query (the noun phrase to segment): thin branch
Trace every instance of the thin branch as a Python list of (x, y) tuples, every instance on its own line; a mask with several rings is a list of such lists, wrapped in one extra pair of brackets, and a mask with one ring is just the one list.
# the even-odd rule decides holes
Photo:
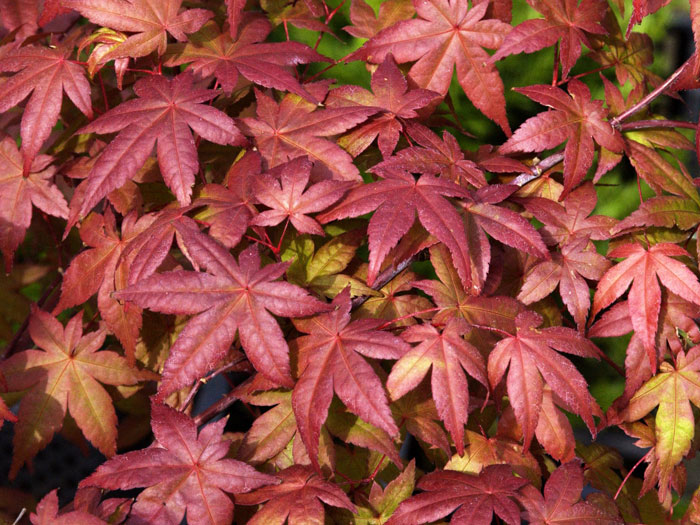
[(655, 128), (674, 128), (697, 129), (698, 124), (694, 122), (679, 121), (671, 120), (658, 120), (652, 119), (650, 120), (642, 120), (629, 122), (620, 124), (618, 129), (621, 131), (628, 131)]
[[(371, 289), (378, 290), (385, 286), (416, 260), (418, 254), (416, 254), (401, 262), (396, 266), (389, 267), (381, 273), (380, 273)], [(352, 311), (358, 308), (368, 300), (370, 296), (361, 296), (353, 299), (352, 302)]]
[[(11, 356), (14, 352), (18, 343), (28, 327), (30, 315), (30, 313), (24, 320), (22, 324), (14, 335), (11, 341), (6, 346), (0, 357), (7, 358)], [(62, 279), (62, 274), (59, 273), (51, 284), (47, 288), (44, 293), (37, 302), (37, 306), (41, 308), (46, 302), (60, 283)]]
[(618, 129), (622, 121), (646, 107), (654, 100), (664, 93), (686, 70), (686, 69), (694, 64), (694, 55), (693, 55), (659, 86), (631, 107), (623, 112), (619, 115), (611, 120), (609, 124)]
[(227, 394), (200, 414), (194, 417), (194, 424), (198, 427), (207, 422), (230, 406), (238, 400), (238, 392), (234, 389)]

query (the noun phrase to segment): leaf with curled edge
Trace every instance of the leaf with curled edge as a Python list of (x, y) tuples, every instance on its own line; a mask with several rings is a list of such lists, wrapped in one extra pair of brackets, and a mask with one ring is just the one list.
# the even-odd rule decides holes
[(299, 431), (314, 466), (318, 469), (318, 446), (320, 430), (326, 418), (334, 391), (351, 412), (392, 436), (398, 434), (398, 429), (392, 417), (381, 380), (369, 364), (360, 355), (378, 359), (396, 359), (408, 351), (409, 346), (399, 338), (376, 329), (383, 323), (379, 320), (367, 319), (350, 322), (351, 305), (349, 289), (347, 288), (334, 299), (331, 312), (308, 319), (295, 321), (296, 328), (307, 335), (298, 339), (300, 376), (294, 388), (292, 401)]
[(538, 263), (529, 270), (524, 279), (522, 287), (517, 297), (521, 301), (527, 305), (537, 302), (551, 293), (558, 286), (562, 300), (573, 317), (580, 332), (584, 332), (587, 317), (590, 307), (590, 294), (589, 287), (585, 279), (598, 281), (611, 265), (607, 258), (597, 253), (595, 246), (586, 237), (578, 237), (562, 245), (560, 253), (553, 254), (551, 260)]
[(467, 96), (477, 108), (501, 127), (506, 134), (511, 135), (505, 111), (505, 101), (502, 81), (497, 70), (489, 61), (489, 56), (483, 48), (498, 49), (506, 34), (511, 30), (511, 26), (495, 19), (484, 19), (489, 3), (483, 2), (469, 8), (467, 0), (414, 0), (414, 6), (419, 18), (401, 21), (383, 30), (350, 56), (347, 60), (364, 60), (380, 64), (390, 52), (398, 63), (415, 62), (407, 76), (419, 87), (446, 95), (456, 66), (458, 80)]
[(351, 190), (344, 199), (330, 210), (316, 217), (322, 223), (327, 223), (333, 220), (356, 217), (375, 210), (368, 227), (370, 256), (367, 278), (367, 285), (372, 286), (388, 253), (409, 230), (415, 221), (416, 214), (424, 228), (448, 247), (459, 273), (460, 277), (467, 287), (472, 286), (466, 234), (461, 218), (454, 206), (446, 197), (467, 197), (467, 191), (451, 181), (428, 175), (423, 175), (416, 181), (410, 173), (401, 171), (389, 171), (383, 174), (383, 180), (359, 186)]
[(6, 378), (8, 391), (28, 390), (21, 400), (14, 437), (14, 454), (9, 476), (14, 478), (22, 465), (50, 442), (55, 432), (61, 428), (68, 410), (87, 439), (108, 458), (116, 453), (117, 417), (110, 396), (100, 383), (119, 386), (135, 384), (141, 380), (158, 378), (154, 375), (128, 366), (126, 359), (111, 351), (99, 351), (107, 335), (105, 328), (83, 335), (82, 310), (64, 326), (47, 312), (34, 308), (29, 323), (29, 335), (39, 348), (16, 353), (0, 364), (0, 371)]
[(29, 517), (32, 525), (73, 525), (77, 523), (88, 525), (103, 525), (107, 522), (85, 511), (79, 509), (63, 513), (59, 515), (59, 504), (57, 492), (58, 488), (50, 492), (37, 504), (36, 513), (31, 513)]
[(488, 437), (468, 429), (464, 432), (467, 443), (464, 456), (454, 454), (445, 465), (445, 469), (477, 475), (485, 468), (491, 465), (507, 465), (511, 467), (514, 473), (539, 487), (541, 480), (541, 470), (536, 458), (532, 453), (526, 450), (516, 441), (508, 437), (499, 435)]
[(688, 230), (700, 224), (700, 205), (691, 199), (674, 196), (660, 196), (651, 198), (641, 203), (638, 209), (634, 210), (629, 216), (619, 222), (612, 231), (613, 234), (638, 230), (651, 226), (669, 228), (677, 227), (682, 230)]
[(596, 427), (592, 416), (600, 414), (600, 410), (589, 392), (586, 381), (573, 364), (558, 352), (564, 352), (583, 357), (599, 359), (599, 351), (594, 344), (572, 329), (562, 327), (536, 328), (543, 322), (540, 315), (526, 310), (516, 318), (516, 333), (498, 342), (488, 357), (488, 374), (491, 387), (495, 388), (510, 367), (506, 383), (509, 400), (523, 433), (524, 449), (528, 448), (534, 435), (540, 415), (544, 382), (550, 386), (568, 410), (581, 416), (592, 434), (596, 434)]
[(536, 85), (515, 89), (531, 99), (552, 109), (527, 119), (500, 148), (500, 153), (529, 152), (538, 152), (553, 148), (566, 141), (564, 153), (564, 189), (560, 198), (561, 201), (582, 181), (593, 162), (594, 152), (594, 141), (610, 151), (621, 153), (625, 144), (620, 134), (605, 120), (607, 114), (602, 101), (592, 100), (589, 88), (581, 81), (574, 79), (568, 83), (568, 94), (560, 88), (544, 85)]
[(324, 523), (325, 510), (323, 504), (346, 509), (354, 513), (356, 509), (347, 496), (336, 484), (325, 480), (309, 467), (298, 465), (294, 465), (275, 474), (281, 483), (277, 485), (264, 487), (236, 497), (236, 503), (243, 505), (256, 505), (264, 503), (263, 507), (246, 523), (250, 525), (288, 524), (293, 525), (320, 524)]
[(679, 246), (669, 243), (660, 243), (652, 246), (647, 250), (637, 244), (625, 244), (617, 247), (608, 254), (608, 258), (625, 258), (625, 260), (611, 267), (599, 281), (594, 297), (591, 318), (610, 305), (631, 286), (628, 296), (629, 313), (635, 333), (640, 337), (649, 359), (652, 371), (656, 371), (657, 361), (656, 336), (658, 329), (659, 316), (661, 305), (661, 291), (659, 281), (671, 292), (696, 305), (700, 305), (700, 283), (694, 273), (686, 266), (672, 257), (689, 256), (688, 252)]
[(560, 0), (551, 1), (529, 0), (529, 4), (542, 14), (544, 18), (526, 20), (514, 28), (505, 38), (501, 46), (491, 58), (493, 62), (507, 56), (524, 52), (531, 53), (559, 43), (559, 55), (562, 67), (562, 77), (566, 78), (580, 57), (582, 45), (592, 49), (593, 47), (586, 34), (603, 35), (608, 33), (601, 23), (608, 7), (606, 2), (598, 0)]
[(156, 145), (159, 167), (165, 181), (182, 206), (190, 204), (194, 175), (199, 168), (198, 156), (191, 129), (207, 140), (220, 144), (242, 144), (244, 139), (233, 120), (224, 113), (203, 103), (217, 96), (217, 91), (193, 88), (193, 73), (184, 72), (171, 79), (156, 75), (138, 80), (134, 85), (134, 91), (138, 98), (129, 100), (111, 109), (81, 129), (79, 133), (120, 133), (103, 150), (87, 178), (78, 188), (80, 199), (74, 198), (71, 204), (71, 226), (78, 217), (83, 216), (111, 191), (135, 176)]
[(96, 471), (80, 483), (80, 487), (95, 486), (110, 490), (127, 490), (135, 488), (146, 487), (138, 496), (130, 514), (132, 520), (147, 523), (157, 523), (167, 525), (178, 525), (186, 514), (188, 523), (195, 525), (213, 525), (232, 522), (234, 506), (227, 494), (239, 494), (280, 482), (276, 477), (257, 472), (253, 467), (239, 461), (225, 458), (231, 443), (223, 438), (223, 431), (228, 418), (221, 419), (204, 427), (199, 433), (193, 419), (165, 405), (153, 402), (151, 408), (151, 425), (156, 441), (147, 448), (130, 452), (114, 457), (98, 467)]
[(258, 177), (255, 182), (253, 191), (257, 201), (271, 209), (262, 211), (251, 220), (250, 224), (258, 226), (274, 226), (288, 219), (298, 232), (325, 236), (325, 232), (315, 219), (307, 215), (324, 210), (340, 199), (353, 184), (348, 181), (326, 180), (307, 186), (311, 175), (312, 163), (307, 157), (297, 157)]
[(623, 421), (634, 422), (644, 417), (658, 405), (655, 421), (655, 434), (656, 438), (655, 453), (658, 462), (659, 500), (663, 502), (669, 490), (674, 467), (679, 464), (688, 453), (695, 433), (695, 421), (691, 405), (700, 406), (700, 346), (696, 346), (687, 353), (682, 351), (677, 354), (675, 366), (665, 362), (661, 364), (660, 371), (640, 388), (630, 400), (628, 406), (619, 414)]
[(580, 501), (584, 485), (583, 469), (578, 461), (570, 461), (559, 466), (551, 475), (544, 487), (544, 496), (531, 485), (526, 486), (521, 489), (522, 496), (520, 500), (525, 508), (526, 518), (531, 525), (542, 525), (574, 522), (581, 525), (617, 525), (623, 523), (619, 516), (610, 514), (588, 502)]
[(172, 347), (164, 368), (158, 396), (162, 398), (204, 376), (226, 353), (238, 332), (241, 344), (253, 366), (266, 377), (277, 384), (289, 387), (294, 385), (290, 373), (288, 347), (278, 323), (269, 312), (282, 317), (303, 316), (327, 310), (327, 306), (297, 286), (277, 280), (287, 268), (287, 263), (272, 264), (261, 268), (260, 256), (256, 244), (240, 253), (238, 261), (221, 245), (197, 229), (184, 228), (178, 224), (175, 229), (187, 244), (191, 258), (210, 273), (178, 270), (154, 275), (138, 282), (114, 294), (117, 299), (131, 301), (141, 307), (164, 313), (198, 314), (191, 318)]
[(520, 510), (516, 502), (519, 498), (517, 490), (528, 484), (527, 480), (515, 477), (512, 473), (511, 467), (506, 465), (493, 465), (487, 467), (478, 475), (446, 470), (433, 472), (420, 478), (417, 488), (426, 491), (402, 502), (386, 525), (416, 525), (433, 522), (455, 511), (451, 519), (452, 523), (468, 523), (472, 525), (490, 525), (495, 514), (509, 525), (520, 525)]
[(4, 260), (5, 272), (9, 273), (12, 269), (14, 252), (22, 242), (31, 223), (33, 205), (49, 215), (68, 218), (68, 207), (62, 193), (52, 181), (56, 168), (50, 165), (52, 158), (45, 155), (37, 156), (25, 177), (23, 171), (22, 158), (14, 140), (9, 137), (3, 137), (0, 141), (0, 209), (0, 247)]
[(42, 146), (49, 136), (59, 117), (64, 92), (84, 115), (91, 119), (93, 115), (90, 93), (90, 86), (85, 76), (84, 68), (68, 59), (74, 49), (63, 44), (53, 48), (30, 45), (7, 51), (0, 58), (0, 73), (17, 72), (0, 85), (0, 114), (15, 107), (31, 93), (31, 96), (22, 113), (20, 133), (22, 139), (21, 150), (23, 158), (22, 173), (28, 175), (34, 161)]
[(297, 79), (284, 67), (330, 60), (300, 42), (264, 42), (271, 30), (270, 23), (262, 16), (246, 16), (242, 19), (235, 40), (228, 31), (222, 32), (216, 22), (207, 22), (200, 30), (189, 37), (186, 43), (172, 45), (168, 50), (168, 56), (165, 65), (172, 67), (186, 64), (201, 77), (215, 76), (226, 94), (230, 94), (236, 86), (240, 75), (254, 83), (266, 87), (294, 93), (314, 103), (318, 103), (317, 99), (302, 87)]
[(451, 319), (441, 332), (431, 325), (423, 324), (407, 328), (402, 334), (404, 341), (420, 343), (401, 357), (394, 365), (386, 383), (387, 389), (393, 399), (398, 399), (418, 385), (432, 368), (431, 381), (433, 396), (439, 415), (450, 433), (460, 456), (464, 453), (463, 435), (470, 403), (469, 388), (465, 372), (488, 388), (488, 383), (484, 359), (477, 349), (465, 341), (462, 336), (468, 329), (467, 323), (460, 319)]
[(408, 89), (407, 81), (397, 66), (392, 55), (388, 54), (372, 75), (371, 84), (372, 92), (356, 85), (346, 85), (330, 91), (325, 104), (330, 107), (342, 107), (365, 106), (378, 108), (380, 114), (372, 117), (339, 139), (339, 144), (355, 158), (372, 144), (376, 138), (380, 151), (385, 159), (394, 151), (406, 120), (419, 117), (417, 111), (440, 98), (439, 94), (433, 91), (422, 89)]
[(131, 33), (136, 33), (109, 51), (101, 60), (106, 61), (122, 57), (143, 57), (156, 50), (160, 56), (166, 51), (168, 33), (178, 41), (187, 40), (186, 35), (197, 31), (207, 20), (213, 16), (213, 12), (203, 9), (187, 9), (180, 12), (182, 0), (62, 0), (62, 6), (78, 11), (96, 25)]
[(415, 9), (411, 0), (387, 0), (382, 2), (379, 6), (379, 11), (376, 15), (373, 8), (363, 0), (352, 0), (350, 7), (350, 20), (353, 24), (342, 28), (348, 33), (358, 38), (371, 38), (384, 29), (393, 25), (398, 22), (412, 18), (415, 13)]
[[(315, 164), (315, 170), (324, 178), (333, 178), (338, 180), (361, 181), (359, 171), (352, 161), (352, 157), (328, 138), (342, 133), (364, 121), (371, 115), (377, 112), (377, 108), (356, 106), (352, 107), (318, 109), (318, 106), (292, 93), (287, 93), (278, 105), (271, 97), (255, 89), (257, 118), (248, 117), (241, 119), (244, 132), (254, 138), (257, 147), (267, 164), (267, 168), (273, 168), (289, 160), (305, 155)], [(319, 98), (325, 96), (318, 93), (315, 89), (313, 94)]]

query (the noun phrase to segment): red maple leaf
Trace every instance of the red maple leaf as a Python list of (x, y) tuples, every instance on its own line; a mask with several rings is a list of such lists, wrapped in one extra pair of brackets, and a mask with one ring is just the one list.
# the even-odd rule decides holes
[(193, 525), (207, 524), (214, 525), (232, 522), (234, 505), (225, 493), (236, 494), (247, 492), (279, 481), (275, 477), (257, 472), (253, 467), (232, 459), (225, 458), (231, 443), (223, 438), (223, 432), (227, 417), (204, 427), (198, 434), (194, 421), (187, 416), (167, 406), (153, 402), (151, 408), (151, 425), (156, 442), (148, 448), (134, 451), (114, 457), (98, 467), (94, 473), (80, 483), (80, 487), (95, 486), (110, 490), (125, 490), (142, 487), (147, 487), (138, 497), (132, 508), (130, 516), (133, 521), (171, 525), (178, 525), (187, 513), (187, 522)]
[(397, 359), (411, 348), (399, 338), (376, 329), (382, 324), (382, 320), (370, 319), (350, 321), (351, 306), (349, 289), (345, 288), (333, 301), (334, 310), (310, 319), (294, 322), (297, 329), (309, 335), (301, 337), (298, 341), (301, 376), (294, 387), (292, 402), (299, 431), (313, 464), (318, 468), (318, 445), (321, 427), (326, 418), (334, 391), (353, 414), (393, 435), (398, 434), (398, 429), (392, 417), (381, 380), (372, 368), (359, 354), (378, 359)]
[[(324, 210), (340, 199), (353, 183), (344, 181), (330, 180), (321, 181), (306, 188), (311, 174), (312, 163), (306, 157), (298, 157), (257, 178), (255, 185), (255, 195), (258, 201), (271, 209), (258, 214), (249, 224), (260, 226), (274, 226), (288, 219), (299, 233), (309, 233), (323, 236), (325, 233), (317, 221), (308, 216), (308, 214)], [(279, 178), (274, 175), (279, 174)]]
[(42, 154), (34, 159), (26, 175), (23, 169), (22, 158), (13, 139), (6, 136), (0, 140), (0, 210), (0, 249), (3, 254), (6, 273), (11, 272), (14, 253), (23, 240), (32, 221), (32, 204), (47, 214), (68, 219), (68, 206), (60, 190), (51, 181), (57, 168), (49, 165), (53, 158)]
[(214, 240), (198, 231), (176, 225), (177, 232), (185, 239), (192, 259), (211, 273), (178, 270), (154, 275), (114, 294), (116, 298), (131, 301), (141, 307), (164, 313), (199, 314), (190, 319), (171, 349), (163, 371), (163, 376), (158, 393), (161, 398), (204, 376), (218, 360), (224, 357), (237, 331), (243, 348), (256, 369), (275, 383), (291, 387), (293, 383), (290, 373), (288, 347), (278, 323), (267, 310), (279, 316), (304, 316), (326, 310), (327, 306), (297, 286), (276, 279), (283, 275), (289, 263), (277, 263), (261, 268), (257, 245), (249, 247), (240, 254), (238, 264), (228, 251)]
[(563, 0), (545, 1), (539, 0), (530, 0), (528, 4), (545, 16), (541, 19), (530, 19), (519, 24), (507, 35), (498, 51), (490, 58), (493, 62), (504, 57), (522, 52), (531, 53), (559, 43), (559, 55), (562, 67), (562, 75), (565, 79), (580, 57), (582, 45), (594, 48), (585, 33), (603, 35), (608, 33), (601, 24), (608, 8), (607, 2), (598, 0)]
[[(318, 106), (293, 94), (287, 94), (279, 104), (268, 96), (256, 89), (257, 111), (258, 118), (242, 118), (246, 134), (254, 137), (257, 147), (270, 168), (302, 155), (307, 155), (325, 178), (356, 181), (360, 180), (359, 171), (352, 161), (352, 157), (333, 142), (325, 138), (345, 132), (376, 112), (377, 108), (356, 106), (339, 108), (318, 109)], [(318, 99), (325, 96), (316, 93), (318, 89), (313, 92)]]
[(579, 331), (583, 333), (585, 329), (586, 320), (590, 306), (590, 294), (589, 287), (585, 279), (598, 281), (610, 266), (609, 261), (603, 256), (597, 253), (595, 246), (586, 237), (577, 237), (561, 246), (561, 252), (553, 254), (551, 260), (538, 263), (529, 270), (524, 279), (523, 285), (517, 298), (525, 304), (531, 304), (542, 299), (551, 293), (558, 285), (561, 298), (576, 322)]
[(478, 330), (473, 330), (471, 340), (479, 340), (479, 346), (482, 350), (489, 351), (496, 342), (496, 336), (492, 331), (478, 329), (484, 327), (494, 328), (511, 333), (515, 331), (515, 320), (518, 314), (525, 310), (522, 304), (513, 298), (505, 296), (487, 297), (482, 295), (477, 296), (467, 293), (453, 265), (448, 251), (444, 245), (438, 244), (430, 247), (430, 260), (439, 280), (423, 280), (415, 282), (412, 285), (430, 295), (435, 303), (440, 309), (435, 315), (433, 321), (437, 323), (444, 323), (455, 317), (465, 319), (469, 325), (475, 326)]
[(406, 80), (392, 57), (389, 53), (373, 74), (371, 80), (372, 93), (356, 85), (342, 86), (331, 91), (326, 101), (328, 107), (347, 107), (362, 106), (375, 107), (381, 114), (373, 117), (342, 137), (338, 142), (354, 157), (360, 154), (377, 138), (379, 150), (385, 158), (391, 155), (398, 142), (400, 134), (404, 127), (404, 120), (418, 117), (417, 110), (426, 106), (432, 101), (440, 97), (439, 93), (423, 89), (415, 89), (409, 90)]
[(86, 180), (79, 186), (80, 200), (71, 203), (72, 220), (85, 214), (113, 189), (118, 188), (135, 175), (151, 153), (156, 142), (160, 170), (166, 183), (182, 205), (189, 204), (195, 174), (199, 167), (197, 152), (190, 128), (206, 139), (219, 144), (241, 144), (244, 140), (233, 120), (224, 113), (203, 103), (215, 97), (217, 91), (193, 88), (193, 74), (185, 72), (172, 79), (157, 75), (141, 79), (133, 85), (138, 98), (123, 103), (107, 112), (80, 130), (79, 133), (113, 133), (119, 131), (119, 135), (105, 147)]
[(481, 2), (470, 9), (467, 0), (414, 0), (414, 6), (419, 18), (401, 21), (383, 30), (350, 56), (348, 60), (365, 60), (380, 64), (390, 52), (398, 63), (418, 61), (409, 70), (409, 78), (420, 87), (446, 95), (456, 66), (458, 81), (473, 104), (488, 117), (493, 120), (510, 136), (510, 129), (506, 116), (503, 84), (497, 70), (489, 61), (489, 56), (482, 48), (498, 49), (505, 36), (511, 29), (510, 25), (494, 19), (483, 19), (489, 6), (489, 2)]
[(101, 519), (82, 510), (75, 510), (68, 512), (59, 515), (59, 503), (57, 493), (58, 488), (50, 492), (37, 504), (36, 513), (29, 514), (32, 525), (74, 525), (78, 523), (86, 525), (105, 525), (106, 522)]
[(384, 29), (391, 26), (400, 21), (412, 18), (415, 13), (415, 10), (411, 1), (403, 0), (387, 0), (382, 2), (379, 6), (379, 12), (375, 14), (374, 9), (363, 0), (352, 0), (350, 7), (350, 18), (352, 25), (342, 28), (349, 33), (358, 38), (371, 38)]
[(335, 507), (344, 508), (354, 513), (356, 509), (347, 496), (336, 484), (324, 480), (309, 467), (294, 465), (275, 474), (283, 482), (278, 485), (270, 485), (245, 494), (236, 496), (236, 503), (243, 505), (251, 505), (266, 504), (247, 523), (251, 525), (266, 525), (275, 524), (304, 525), (312, 523), (324, 523), (325, 513), (322, 502)]
[(592, 100), (589, 88), (581, 81), (574, 79), (568, 83), (569, 95), (558, 87), (539, 85), (515, 89), (535, 101), (553, 109), (532, 117), (524, 122), (500, 149), (500, 153), (527, 152), (538, 152), (553, 148), (566, 141), (564, 156), (564, 189), (559, 200), (564, 199), (584, 178), (593, 161), (594, 153), (594, 141), (612, 152), (622, 152), (624, 145), (621, 135), (605, 119), (607, 113), (601, 100)]
[(600, 280), (594, 297), (591, 318), (611, 304), (626, 291), (628, 287), (632, 284), (628, 297), (629, 313), (635, 333), (640, 337), (648, 356), (652, 371), (656, 371), (657, 361), (656, 337), (661, 303), (661, 291), (659, 280), (671, 292), (694, 304), (700, 305), (700, 283), (695, 275), (682, 263), (670, 257), (690, 256), (686, 250), (677, 245), (669, 243), (660, 243), (645, 249), (637, 244), (625, 244), (614, 249), (608, 254), (608, 258), (624, 258), (626, 259), (610, 268)]
[(372, 167), (373, 172), (381, 175), (384, 171), (397, 169), (417, 173), (432, 175), (439, 175), (466, 187), (470, 185), (479, 188), (487, 184), (483, 171), (473, 161), (466, 159), (463, 151), (454, 136), (447, 131), (443, 131), (442, 139), (427, 127), (416, 123), (410, 123), (407, 127), (409, 135), (422, 147), (414, 146), (402, 149), (393, 156), (377, 164)]
[(52, 48), (30, 45), (9, 51), (0, 58), (0, 72), (19, 72), (0, 84), (0, 114), (16, 106), (31, 93), (32, 94), (22, 114), (21, 130), (23, 163), (23, 174), (28, 175), (35, 158), (57, 122), (61, 109), (63, 92), (65, 92), (78, 109), (89, 118), (93, 116), (90, 97), (90, 87), (83, 67), (68, 60), (74, 48), (63, 46)]
[(71, 319), (64, 328), (58, 320), (46, 312), (35, 308), (29, 321), (29, 333), (35, 343), (41, 350), (34, 349), (16, 353), (0, 364), (0, 370), (7, 380), (7, 389), (12, 392), (27, 390), (21, 402), (14, 437), (14, 454), (9, 478), (14, 477), (22, 465), (50, 442), (55, 432), (62, 427), (67, 409), (88, 440), (108, 458), (116, 453), (117, 419), (110, 395), (99, 383), (114, 385), (132, 385), (143, 379), (152, 379), (155, 374), (147, 374), (129, 366), (124, 358), (111, 351), (99, 351), (107, 335), (105, 328), (83, 335), (82, 310)]
[(557, 352), (564, 352), (583, 357), (599, 359), (599, 351), (593, 343), (572, 329), (561, 327), (537, 328), (542, 322), (542, 316), (527, 310), (516, 317), (517, 333), (498, 342), (489, 355), (488, 364), (488, 374), (491, 385), (494, 389), (510, 366), (506, 384), (509, 400), (524, 435), (524, 449), (528, 449), (539, 420), (543, 395), (543, 382), (547, 383), (563, 403), (564, 408), (581, 416), (591, 432), (595, 434), (594, 414), (601, 412), (589, 391), (586, 381), (573, 364)]
[(160, 56), (166, 51), (168, 33), (181, 42), (186, 39), (185, 35), (196, 31), (214, 14), (210, 11), (202, 9), (190, 9), (180, 12), (182, 0), (163, 0), (156, 2), (149, 0), (62, 0), (62, 5), (78, 11), (96, 25), (107, 27), (115, 30), (136, 33), (109, 51), (101, 60), (106, 61), (121, 57), (142, 57), (156, 50)]
[(252, 82), (267, 87), (298, 94), (314, 103), (318, 102), (315, 97), (305, 90), (298, 81), (284, 66), (329, 60), (307, 46), (297, 42), (284, 42), (262, 43), (271, 31), (271, 27), (267, 19), (258, 16), (243, 18), (237, 38), (233, 39), (228, 31), (222, 32), (216, 23), (212, 22), (207, 23), (184, 44), (173, 44), (168, 51), (169, 57), (165, 64), (171, 67), (189, 63), (191, 69), (203, 77), (214, 75), (221, 85), (225, 93), (230, 94), (236, 86), (240, 74)]
[(488, 525), (492, 523), (494, 513), (509, 525), (520, 525), (520, 510), (516, 502), (519, 498), (518, 489), (528, 484), (528, 480), (516, 477), (512, 473), (511, 467), (507, 465), (492, 465), (484, 468), (478, 476), (455, 471), (444, 470), (430, 473), (422, 477), (416, 487), (425, 491), (402, 502), (386, 525), (419, 525), (439, 520), (456, 510), (451, 519), (451, 523), (477, 525)]
[(461, 278), (467, 287), (471, 286), (470, 266), (466, 233), (462, 220), (454, 206), (445, 197), (464, 197), (468, 195), (467, 190), (448, 180), (429, 175), (423, 175), (416, 181), (410, 173), (400, 170), (382, 172), (383, 180), (360, 186), (350, 191), (343, 201), (331, 210), (316, 217), (322, 224), (339, 219), (359, 216), (375, 210), (368, 227), (370, 253), (367, 284), (372, 286), (387, 254), (409, 230), (415, 221), (416, 214), (425, 229), (446, 245), (450, 250), (453, 260)]
[(208, 184), (203, 187), (193, 206), (205, 206), (206, 208), (197, 214), (196, 218), (209, 224), (209, 234), (228, 248), (236, 246), (243, 236), (257, 210), (254, 205), (253, 182), (260, 174), (262, 170), (262, 159), (259, 153), (255, 151), (247, 151), (242, 158), (233, 164), (226, 175), (223, 185), (217, 184)]
[(591, 182), (587, 181), (571, 192), (561, 203), (542, 197), (528, 197), (520, 199), (516, 199), (544, 225), (540, 232), (544, 241), (549, 245), (565, 243), (578, 237), (585, 237), (594, 240), (608, 240), (615, 229), (616, 222), (614, 218), (602, 215), (591, 215), (597, 203), (597, 194), (594, 186)]
[(469, 408), (469, 390), (464, 370), (488, 388), (484, 359), (476, 348), (464, 340), (463, 335), (468, 330), (467, 323), (460, 319), (451, 319), (441, 333), (431, 325), (412, 326), (403, 332), (402, 337), (405, 341), (421, 343), (399, 359), (394, 365), (386, 383), (387, 389), (393, 399), (398, 399), (414, 388), (420, 383), (431, 368), (431, 382), (434, 401), (440, 416), (451, 435), (456, 446), (458, 454), (464, 455), (464, 429)]
[(551, 475), (544, 487), (544, 496), (533, 485), (522, 487), (520, 500), (525, 508), (526, 515), (525, 519), (532, 525), (551, 525), (574, 522), (578, 525), (614, 525), (623, 523), (618, 516), (609, 513), (587, 502), (580, 501), (584, 485), (583, 469), (578, 461), (571, 461), (558, 467)]

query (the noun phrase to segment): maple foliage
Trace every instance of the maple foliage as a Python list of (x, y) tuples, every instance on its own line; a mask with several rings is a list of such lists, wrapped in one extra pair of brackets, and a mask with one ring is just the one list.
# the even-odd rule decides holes
[[(151, 447), (112, 458), (81, 482), (81, 486), (96, 486), (108, 489), (127, 489), (137, 487), (148, 487), (135, 502), (132, 511), (132, 516), (143, 521), (173, 524), (180, 523), (186, 512), (189, 524), (213, 524), (231, 521), (234, 506), (224, 492), (236, 494), (249, 491), (278, 481), (272, 476), (257, 472), (250, 466), (238, 461), (225, 458), (230, 443), (221, 438), (226, 419), (211, 424), (197, 432), (196, 426), (190, 418), (169, 407), (155, 403), (152, 406), (152, 424), (155, 441)], [(196, 499), (189, 497), (189, 493), (198, 494)]]
[[(700, 490), (689, 470), (700, 446), (696, 433), (700, 396), (700, 182), (691, 168), (699, 150), (698, 125), (659, 100), (698, 88), (698, 53), (672, 71), (655, 62), (654, 37), (632, 29), (673, 9), (662, 0), (410, 0), (0, 0), (0, 243), (6, 275), (0, 275), (0, 433), (14, 436), (5, 479), (0, 485), (1, 523), (292, 524), (689, 523), (700, 522)], [(59, 445), (56, 434), (104, 459), (75, 487), (54, 479), (42, 489), (33, 465)], [(628, 440), (618, 451), (601, 443), (610, 428)], [(690, 21), (697, 41), (699, 1), (689, 0)], [(32, 496), (23, 492), (23, 479), (31, 479)]]

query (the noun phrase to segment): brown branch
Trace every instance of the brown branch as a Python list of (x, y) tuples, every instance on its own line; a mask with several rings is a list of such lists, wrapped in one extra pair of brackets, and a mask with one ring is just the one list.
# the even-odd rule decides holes
[[(29, 314), (24, 320), (22, 324), (14, 335), (11, 341), (7, 344), (0, 357), (4, 359), (10, 357), (15, 351), (18, 344), (28, 327), (29, 321), (31, 314)], [(43, 294), (37, 302), (37, 306), (41, 308), (46, 302), (60, 283), (62, 279), (62, 274), (59, 273), (51, 284), (47, 288)]]

